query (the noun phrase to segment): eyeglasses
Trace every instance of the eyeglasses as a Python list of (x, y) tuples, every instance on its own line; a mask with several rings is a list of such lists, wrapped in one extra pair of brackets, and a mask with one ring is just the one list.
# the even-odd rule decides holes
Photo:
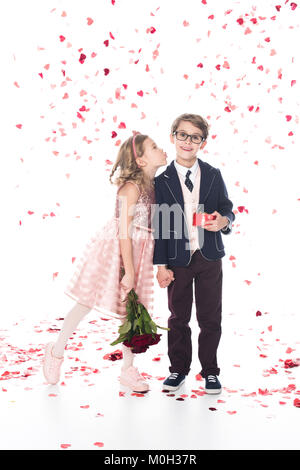
[(187, 140), (188, 137), (190, 137), (192, 142), (196, 144), (200, 144), (201, 142), (205, 141), (205, 138), (197, 134), (189, 135), (186, 133), (182, 131), (176, 131), (172, 134), (177, 136), (176, 137), (176, 138), (181, 141), (183, 141)]

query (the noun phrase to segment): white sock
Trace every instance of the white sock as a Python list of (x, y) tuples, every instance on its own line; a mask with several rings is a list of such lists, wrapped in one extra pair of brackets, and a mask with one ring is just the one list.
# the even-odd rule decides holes
[(63, 323), (62, 327), (57, 340), (53, 347), (52, 352), (55, 357), (63, 357), (64, 353), (65, 347), (69, 338), (73, 333), (76, 329), (79, 323), (85, 315), (91, 311), (91, 308), (85, 306), (77, 303), (69, 312), (66, 316)]
[(133, 354), (131, 348), (127, 347), (123, 344), (122, 344), (123, 362), (122, 366), (122, 370), (124, 371), (133, 365), (134, 357), (134, 352)]

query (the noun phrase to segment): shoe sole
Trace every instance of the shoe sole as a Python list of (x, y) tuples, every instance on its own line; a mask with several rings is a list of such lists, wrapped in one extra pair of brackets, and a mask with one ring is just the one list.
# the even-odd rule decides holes
[(220, 389), (205, 389), (205, 392), (208, 394), (220, 394), (222, 392), (222, 388)]
[(150, 390), (149, 389), (141, 390), (133, 390), (133, 389), (130, 384), (125, 381), (124, 381), (120, 379), (119, 381), (122, 386), (127, 387), (131, 391), (135, 393), (146, 393)]
[(185, 380), (184, 380), (177, 386), (163, 385), (163, 390), (174, 391), (179, 389), (185, 382)]

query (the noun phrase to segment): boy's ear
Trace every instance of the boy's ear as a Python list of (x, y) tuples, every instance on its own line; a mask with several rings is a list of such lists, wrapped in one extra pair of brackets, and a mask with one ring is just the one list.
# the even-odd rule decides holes
[(207, 141), (205, 141), (201, 144), (200, 149), (203, 150), (207, 143)]
[(173, 145), (175, 142), (174, 135), (170, 134), (170, 141)]

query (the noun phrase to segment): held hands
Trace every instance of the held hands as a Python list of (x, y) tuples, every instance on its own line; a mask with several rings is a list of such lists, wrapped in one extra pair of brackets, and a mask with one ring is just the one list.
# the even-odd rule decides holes
[[(208, 214), (204, 213), (206, 217), (203, 221), (201, 225), (201, 227), (209, 231), (213, 231), (217, 232), (223, 228), (228, 224), (228, 220), (226, 216), (222, 216), (216, 211), (215, 210), (212, 214)], [(209, 217), (212, 216), (217, 217), (213, 220)], [(205, 220), (205, 219), (207, 219), (209, 220)]]
[(157, 278), (159, 285), (162, 288), (168, 287), (170, 283), (174, 280), (175, 280), (173, 271), (164, 267), (159, 267), (158, 270), (156, 278)]

